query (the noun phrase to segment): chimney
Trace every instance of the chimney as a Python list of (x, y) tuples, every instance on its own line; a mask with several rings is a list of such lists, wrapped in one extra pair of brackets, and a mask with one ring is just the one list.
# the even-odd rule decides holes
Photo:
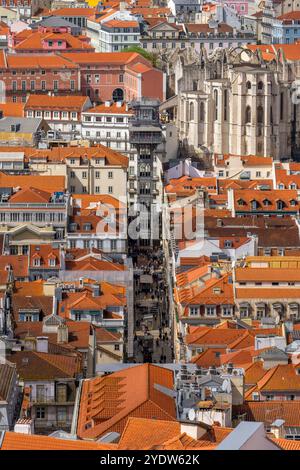
[(271, 433), (273, 433), (275, 437), (275, 438), (279, 439), (280, 438), (284, 438), (285, 436), (285, 429), (284, 431), (285, 420), (281, 419), (276, 419), (271, 425)]
[(14, 426), (14, 432), (19, 433), (25, 434), (29, 435), (34, 434), (34, 421), (31, 419), (24, 418), (22, 419), (17, 420)]
[(117, 101), (116, 103), (116, 107), (119, 108), (121, 108), (123, 103), (122, 101)]
[(47, 353), (48, 353), (48, 337), (44, 336), (40, 336), (36, 338), (36, 352)]
[(111, 103), (110, 101), (105, 101), (105, 107), (110, 107)]
[(58, 326), (57, 333), (57, 343), (59, 344), (64, 343), (68, 343), (68, 327), (66, 324), (62, 324)]
[(203, 435), (207, 433), (207, 428), (205, 425), (202, 427), (203, 423), (199, 423), (191, 421), (189, 422), (185, 421), (180, 423), (180, 430), (181, 434), (186, 433), (186, 434), (194, 439), (199, 440)]

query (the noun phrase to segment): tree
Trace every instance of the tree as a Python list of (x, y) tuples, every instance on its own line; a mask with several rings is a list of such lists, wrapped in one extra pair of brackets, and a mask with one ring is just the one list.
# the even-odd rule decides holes
[(158, 63), (158, 55), (151, 52), (146, 51), (146, 50), (139, 46), (135, 46), (135, 45), (123, 49), (122, 52), (133, 52), (137, 53), (141, 55), (147, 60), (155, 67), (157, 67)]

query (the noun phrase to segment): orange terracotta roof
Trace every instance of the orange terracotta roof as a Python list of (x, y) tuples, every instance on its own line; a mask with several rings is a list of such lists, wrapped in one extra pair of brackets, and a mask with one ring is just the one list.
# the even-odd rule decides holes
[(106, 27), (119, 28), (137, 28), (139, 27), (139, 23), (137, 21), (133, 21), (121, 20), (114, 19), (106, 22), (105, 21), (105, 25)]
[(14, 54), (6, 56), (8, 69), (74, 69), (79, 68), (77, 64), (68, 60), (61, 55), (53, 54), (44, 54), (40, 55), (28, 54)]
[[(59, 269), (60, 265), (60, 252), (58, 248), (52, 248), (52, 246), (47, 244), (43, 244), (39, 245), (33, 244), (35, 245), (30, 245), (29, 250), (29, 263), (30, 267), (34, 267), (34, 257), (38, 257), (40, 261), (40, 266), (41, 268), (45, 267), (49, 268), (51, 265), (51, 269)], [(55, 266), (49, 264), (49, 260), (55, 260)]]
[[(73, 49), (76, 51), (85, 51), (93, 52), (94, 48), (85, 40), (81, 40), (80, 37), (76, 37), (69, 33), (60, 33), (33, 31), (24, 35), (23, 31), (16, 35), (15, 34), (14, 40), (18, 42), (12, 48), (17, 52), (29, 51), (30, 52), (44, 52), (45, 48), (45, 44), (49, 41), (60, 41), (65, 44), (65, 48), (63, 49), (64, 53)], [(52, 51), (55, 50), (55, 43), (50, 47), (52, 47)], [(26, 30), (27, 33), (30, 30)], [(56, 50), (60, 50), (57, 47)]]
[[(299, 426), (300, 418), (300, 401), (296, 400), (274, 400), (270, 401), (248, 401), (241, 405), (233, 405), (233, 414), (234, 416), (246, 413), (246, 421), (254, 421), (263, 422), (269, 426), (271, 424), (277, 419), (283, 419), (285, 422), (285, 426)], [(259, 381), (259, 375), (256, 380)]]
[(96, 8), (83, 8), (77, 7), (75, 8), (63, 8), (52, 10), (49, 11), (49, 16), (76, 17), (88, 17), (94, 15), (96, 12)]
[[(62, 344), (63, 348), (74, 349), (88, 349), (89, 347), (91, 331), (91, 326), (90, 322), (78, 321), (68, 321), (67, 319), (66, 324), (68, 328), (68, 342)], [(27, 337), (47, 336), (49, 341), (49, 352), (56, 351), (58, 337), (56, 332), (49, 332), (45, 333), (43, 330), (43, 322), (21, 322), (17, 321), (15, 326), (14, 333), (15, 337), (19, 339), (24, 339)], [(53, 303), (53, 297), (44, 297), (44, 299), (49, 299)], [(14, 295), (14, 299), (21, 297)], [(52, 315), (52, 308), (50, 313)]]
[(283, 44), (261, 45), (256, 45), (252, 44), (245, 46), (251, 50), (255, 50), (259, 49), (261, 51), (263, 59), (267, 61), (275, 60), (277, 52), (281, 50), (288, 61), (296, 61), (300, 60), (300, 55), (299, 44), (296, 43), (292, 44)]
[(132, 52), (111, 52), (113, 53), (106, 52), (102, 52), (88, 53), (90, 52), (80, 53), (75, 52), (71, 53), (62, 53), (61, 55), (63, 58), (68, 59), (74, 63), (79, 65), (84, 64), (94, 64), (92, 63), (101, 64), (118, 64), (122, 65), (124, 64), (128, 64), (134, 60), (141, 57), (138, 53)]
[(272, 438), (272, 441), (276, 444), (282, 449), (286, 451), (300, 451), (300, 442), (295, 440), (279, 438)]
[(98, 450), (116, 450), (116, 444), (106, 444), (90, 441), (64, 439), (60, 439), (52, 437), (39, 435), (28, 435), (6, 431), (4, 435), (0, 450), (7, 450), (11, 451), (16, 450)]
[(28, 99), (25, 105), (25, 111), (33, 109), (44, 109), (48, 110), (65, 109), (69, 109), (73, 111), (82, 111), (84, 106), (88, 101), (88, 97), (84, 96), (78, 96), (74, 95), (70, 96), (54, 96), (44, 95), (30, 94)]
[[(252, 211), (251, 202), (256, 201), (258, 205), (256, 211), (267, 212), (273, 211), (277, 211), (277, 202), (282, 200), (283, 204), (282, 212), (291, 211), (299, 211), (299, 206), (297, 190), (277, 190), (259, 191), (251, 189), (245, 190), (234, 190), (234, 205), (236, 212), (241, 211), (243, 212), (248, 211)], [(295, 205), (290, 204), (294, 200)], [(268, 204), (265, 204), (265, 201), (268, 201)], [(240, 203), (242, 200), (243, 204)]]
[(261, 361), (256, 361), (245, 368), (245, 384), (249, 386), (253, 386), (254, 385), (264, 376), (266, 371), (263, 367), (263, 362)]
[[(81, 159), (104, 159), (104, 164), (110, 166), (119, 166), (123, 168), (128, 168), (128, 158), (116, 151), (102, 145), (98, 145), (94, 147), (54, 147), (51, 149), (43, 150), (31, 148), (24, 148), (24, 151), (26, 159), (33, 162), (35, 158), (39, 159), (44, 157), (47, 162), (52, 163), (50, 162), (56, 163), (60, 162), (63, 163), (67, 160), (76, 158)], [(49, 178), (58, 178), (52, 176)]]
[(278, 282), (287, 282), (291, 281), (298, 282), (300, 281), (300, 272), (298, 269), (286, 268), (274, 268), (270, 267), (266, 268), (259, 268), (246, 267), (242, 268), (235, 268), (235, 280), (238, 282), (252, 282), (256, 281), (271, 282), (277, 281)]
[(118, 445), (118, 449), (123, 450), (141, 449), (142, 450), (146, 448), (150, 449), (154, 446), (158, 445), (173, 438), (178, 436), (180, 433), (180, 423), (176, 421), (167, 421), (163, 420), (129, 417), (119, 442)]
[(52, 175), (50, 176), (30, 175), (14, 175), (6, 174), (0, 171), (0, 187), (15, 187), (28, 188), (32, 187), (36, 190), (48, 192), (61, 192), (65, 190), (65, 176), (56, 176)]
[(23, 117), (24, 115), (24, 104), (22, 103), (0, 103), (0, 112), (4, 113), (3, 114), (3, 117)]
[(0, 271), (5, 271), (6, 266), (10, 265), (13, 271), (14, 278), (24, 278), (28, 277), (28, 256), (26, 255), (4, 255), (0, 256)]
[(267, 299), (284, 299), (282, 298), (295, 299), (300, 298), (300, 289), (292, 286), (290, 287), (283, 288), (276, 286), (272, 288), (250, 288), (252, 287), (246, 288), (235, 288), (235, 298), (240, 300), (244, 299), (245, 301), (248, 299), (266, 300)]
[(142, 364), (102, 377), (86, 380), (83, 383), (79, 412), (77, 432), (78, 437), (95, 439), (110, 431), (123, 432), (129, 417), (153, 418), (171, 421), (176, 419), (175, 403), (174, 399), (155, 388), (154, 383), (173, 390), (173, 372), (151, 364)]
[(111, 102), (109, 106), (107, 106), (104, 104), (99, 105), (95, 107), (89, 109), (84, 113), (103, 114), (119, 114), (132, 115), (133, 113), (127, 109), (127, 105), (126, 103), (122, 103), (122, 104), (123, 105), (119, 106), (115, 102)]
[(16, 293), (19, 295), (25, 296), (29, 295), (36, 296), (43, 296), (44, 294), (44, 281), (42, 280), (35, 280), (37, 281), (24, 282), (20, 282), (16, 281), (15, 284), (15, 291), (14, 296)]

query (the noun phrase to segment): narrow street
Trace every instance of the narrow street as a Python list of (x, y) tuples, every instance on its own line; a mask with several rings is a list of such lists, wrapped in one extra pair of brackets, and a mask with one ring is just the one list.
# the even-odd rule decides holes
[(134, 281), (135, 299), (135, 329), (134, 350), (135, 362), (141, 363), (145, 362), (160, 363), (168, 363), (173, 361), (173, 349), (169, 327), (168, 310), (168, 293), (163, 266), (163, 252), (159, 249), (148, 254), (138, 255), (134, 261), (135, 277)]

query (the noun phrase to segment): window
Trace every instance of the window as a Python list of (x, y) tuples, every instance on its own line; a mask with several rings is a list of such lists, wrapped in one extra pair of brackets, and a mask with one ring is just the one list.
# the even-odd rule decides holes
[(57, 92), (58, 90), (58, 82), (56, 79), (53, 83), (53, 90)]
[(95, 178), (98, 179), (100, 178), (100, 171), (96, 171), (95, 174)]
[(205, 119), (205, 111), (204, 102), (201, 102), (200, 105), (200, 121), (202, 121), (202, 123)]
[(246, 85), (246, 89), (248, 90), (252, 90), (251, 89), (252, 86), (250, 81), (247, 81)]
[(189, 120), (192, 121), (194, 120), (194, 104), (195, 103), (191, 102), (190, 105)]
[(36, 410), (36, 418), (39, 419), (45, 419), (46, 417), (46, 411), (45, 407), (37, 407)]
[(119, 344), (115, 344), (114, 346), (114, 350), (117, 351), (121, 350), (120, 349), (120, 345)]
[(45, 91), (46, 89), (46, 81), (42, 81), (41, 83), (41, 87), (42, 91)]
[(112, 186), (108, 186), (108, 193), (111, 194), (113, 193), (113, 187)]
[(189, 308), (190, 314), (191, 316), (195, 316), (199, 315), (199, 309), (200, 311), (199, 307), (191, 307)]
[(218, 91), (216, 90), (214, 90), (214, 98), (215, 114), (215, 120), (218, 120)]
[(224, 90), (224, 121), (227, 121), (228, 115), (228, 91), (226, 90)]
[(100, 186), (96, 186), (95, 189), (95, 193), (100, 193)]
[(85, 179), (87, 178), (87, 173), (88, 172), (84, 171), (82, 173), (82, 178)]
[(259, 82), (257, 87), (259, 91), (263, 91), (263, 82), (261, 81)]
[(120, 74), (119, 77), (119, 82), (122, 83), (123, 83), (124, 78), (123, 74)]
[(35, 81), (34, 80), (30, 82), (30, 87), (31, 91), (34, 91), (35, 89)]
[(245, 122), (246, 124), (251, 123), (251, 107), (249, 106), (246, 107), (245, 116)]
[(264, 120), (264, 110), (262, 106), (258, 106), (257, 111), (257, 123), (259, 124), (263, 124)]
[(108, 178), (111, 179), (113, 178), (113, 173), (114, 172), (110, 171), (108, 173)]
[(206, 309), (206, 315), (210, 316), (214, 316), (216, 312), (216, 310), (214, 306), (207, 306)]
[(70, 87), (71, 91), (75, 91), (75, 82), (76, 81), (72, 80), (70, 82)]

